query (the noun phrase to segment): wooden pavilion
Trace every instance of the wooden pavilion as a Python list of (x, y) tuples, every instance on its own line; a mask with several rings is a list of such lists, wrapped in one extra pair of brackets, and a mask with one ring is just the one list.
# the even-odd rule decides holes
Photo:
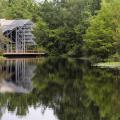
[(29, 20), (24, 19), (18, 20), (12, 20), (0, 19), (0, 28), (2, 31), (3, 35), (10, 39), (10, 41), (8, 45), (7, 43), (4, 47), (4, 50), (6, 50), (6, 52), (11, 52), (15, 51), (13, 52), (18, 53), (20, 52), (25, 53), (28, 49), (29, 46), (34, 46), (36, 44), (34, 40), (34, 35), (32, 34), (33, 26), (34, 26), (33, 22), (32, 22)]

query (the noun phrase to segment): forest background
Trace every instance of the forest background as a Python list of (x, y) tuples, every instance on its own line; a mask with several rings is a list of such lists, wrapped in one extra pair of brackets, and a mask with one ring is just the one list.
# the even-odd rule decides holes
[[(39, 2), (39, 3), (33, 0), (0, 0), (0, 18), (11, 19), (28, 19), (32, 20), (35, 24), (35, 27), (33, 32), (35, 36), (37, 44), (38, 49), (43, 49), (47, 51), (49, 55), (53, 55), (55, 56), (62, 55), (74, 57), (79, 57), (90, 58), (94, 59), (103, 60), (120, 61), (120, 0), (56, 0), (50, 1), (44, 0), (43, 2)], [(3, 38), (3, 37), (0, 33), (0, 39), (2, 42)]]

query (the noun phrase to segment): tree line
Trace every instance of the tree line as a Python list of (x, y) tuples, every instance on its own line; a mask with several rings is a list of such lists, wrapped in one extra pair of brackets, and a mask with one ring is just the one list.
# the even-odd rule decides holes
[(75, 57), (88, 57), (101, 59), (105, 59), (114, 58), (115, 60), (119, 60), (120, 52), (120, 24), (119, 26), (120, 20), (120, 1), (118, 0), (54, 0), (52, 1), (44, 0), (44, 2), (38, 3), (33, 0), (0, 0), (0, 18), (13, 19), (28, 19), (32, 20), (36, 24), (33, 32), (36, 38), (36, 41), (38, 45), (38, 47), (43, 48), (51, 55), (65, 55)]

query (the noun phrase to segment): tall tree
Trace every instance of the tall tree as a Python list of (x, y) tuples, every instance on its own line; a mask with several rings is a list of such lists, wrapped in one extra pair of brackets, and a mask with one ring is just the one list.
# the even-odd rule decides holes
[[(47, 26), (46, 29), (41, 30), (41, 26), (39, 23), (36, 27), (36, 31), (35, 35), (37, 35), (37, 40), (39, 44), (40, 42), (42, 46), (46, 48), (49, 52), (50, 53), (54, 55), (62, 54), (66, 54), (72, 56), (82, 56), (83, 37), (82, 37), (88, 27), (89, 23), (89, 19), (93, 13), (92, 14), (93, 9), (92, 7), (95, 1), (91, 0), (63, 0), (59, 1), (53, 0), (55, 1), (51, 2), (46, 1), (42, 4), (40, 4), (39, 16), (40, 16)], [(42, 35), (41, 37), (41, 34), (38, 35), (37, 31), (42, 31), (43, 34), (43, 30), (44, 31), (45, 37)], [(94, 11), (96, 10), (95, 8)]]
[(86, 49), (88, 50), (88, 54), (90, 55), (94, 55), (100, 58), (107, 58), (112, 55), (119, 51), (120, 41), (119, 37), (120, 37), (119, 31), (120, 17), (119, 12), (120, 14), (120, 1), (118, 0), (112, 0), (111, 2), (104, 0), (106, 1), (103, 1), (101, 10), (99, 11), (97, 16), (93, 17), (92, 21), (91, 19), (91, 24), (87, 31), (87, 34), (85, 35)]

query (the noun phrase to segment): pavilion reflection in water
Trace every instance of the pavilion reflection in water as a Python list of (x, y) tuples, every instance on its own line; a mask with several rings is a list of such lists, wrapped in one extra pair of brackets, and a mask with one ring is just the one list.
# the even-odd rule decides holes
[(17, 59), (13, 60), (8, 60), (4, 61), (4, 64), (0, 66), (0, 91), (1, 93), (8, 92), (24, 93), (28, 93), (32, 91), (32, 82), (31, 80), (33, 76), (33, 73), (36, 68), (36, 66), (29, 62), (26, 62), (26, 59)]

